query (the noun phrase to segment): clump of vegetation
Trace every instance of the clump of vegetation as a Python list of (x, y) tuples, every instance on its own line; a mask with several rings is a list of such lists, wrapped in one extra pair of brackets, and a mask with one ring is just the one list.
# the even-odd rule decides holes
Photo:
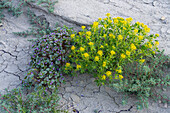
[(67, 113), (67, 111), (61, 110), (60, 109), (62, 108), (58, 108), (59, 104), (58, 105), (59, 99), (59, 98), (57, 94), (58, 93), (57, 89), (54, 89), (51, 94), (47, 90), (43, 89), (39, 89), (35, 92), (30, 92), (32, 93), (27, 94), (24, 92), (24, 88), (16, 88), (18, 89), (14, 89), (11, 91), (10, 92), (6, 90), (6, 93), (8, 94), (2, 95), (0, 94), (0, 109), (2, 113), (6, 112), (11, 113), (46, 113), (59, 113), (64, 112), (62, 113)]
[[(150, 57), (146, 57), (145, 59), (145, 63), (142, 64), (142, 65), (137, 62), (130, 63), (130, 62), (123, 66), (123, 72), (124, 70), (123, 76), (124, 74), (124, 80), (119, 82), (115, 80), (114, 83), (108, 85), (110, 86), (117, 90), (119, 92), (124, 92), (127, 94), (135, 94), (139, 98), (139, 102), (136, 104), (138, 105), (137, 108), (140, 109), (145, 108), (143, 107), (148, 107), (148, 98), (151, 97), (155, 100), (161, 99), (160, 100), (163, 102), (169, 102), (170, 100), (167, 96), (162, 94), (163, 89), (168, 87), (169, 85), (170, 87), (170, 73), (168, 73), (166, 72), (169, 67), (168, 67), (170, 64), (170, 60), (169, 56), (163, 55), (163, 51)], [(156, 90), (160, 87), (160, 91)]]
[[(159, 73), (155, 73), (158, 67), (160, 70), (162, 64), (157, 65), (159, 62), (163, 63), (155, 54), (160, 52), (158, 48), (159, 43), (156, 39), (160, 34), (149, 34), (150, 30), (147, 26), (140, 22), (132, 23), (133, 18), (126, 18), (126, 19), (119, 17), (115, 18), (111, 18), (109, 12), (104, 19), (99, 18), (98, 21), (94, 22), (90, 29), (88, 31), (85, 26), (82, 26), (82, 31), (78, 35), (74, 34), (71, 35), (71, 41), (73, 45), (70, 47), (71, 51), (68, 56), (69, 56), (68, 61), (65, 66), (65, 72), (67, 73), (80, 71), (82, 73), (86, 72), (93, 73), (95, 78), (98, 85), (108, 85), (115, 88), (119, 89), (119, 91), (135, 93), (139, 96), (142, 104), (146, 102), (147, 98), (151, 95), (151, 87), (153, 87), (157, 84), (164, 84), (165, 86), (169, 84), (169, 80), (168, 76), (161, 80), (162, 76), (163, 75)], [(137, 64), (137, 70), (133, 73), (128, 70), (131, 65), (135, 71), (133, 64)], [(148, 60), (147, 58), (151, 58), (153, 62), (157, 62), (145, 65)], [(144, 101), (143, 97), (146, 97)], [(125, 88), (124, 86), (128, 84)]]
[(71, 32), (63, 28), (59, 28), (54, 32), (52, 33), (36, 40), (33, 45), (33, 53), (31, 56), (31, 60), (30, 65), (31, 69), (28, 73), (25, 79), (27, 80), (28, 86), (33, 85), (36, 87), (40, 87), (43, 86), (49, 89), (53, 89), (60, 85), (64, 80), (64, 78), (61, 68), (62, 70), (62, 66), (65, 65), (66, 59), (66, 54), (68, 54), (68, 52), (70, 45), (70, 41), (69, 32)]

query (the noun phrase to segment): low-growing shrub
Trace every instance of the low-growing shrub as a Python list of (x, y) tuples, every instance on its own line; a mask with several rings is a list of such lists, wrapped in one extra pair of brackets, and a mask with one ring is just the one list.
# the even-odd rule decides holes
[(7, 92), (7, 94), (3, 95), (0, 94), (0, 112), (3, 113), (58, 113), (65, 112), (65, 113), (67, 112), (59, 109), (61, 108), (58, 108), (58, 104), (59, 98), (57, 94), (58, 93), (57, 89), (53, 90), (52, 94), (50, 94), (44, 89), (40, 89), (35, 92), (30, 92), (32, 93), (27, 94), (22, 91), (25, 89), (21, 88), (16, 88), (18, 89), (14, 89), (11, 91), (10, 92), (6, 90)]
[[(148, 107), (148, 98), (151, 97), (155, 100), (161, 99), (160, 100), (163, 102), (169, 102), (170, 100), (167, 96), (162, 94), (163, 89), (168, 88), (166, 87), (170, 85), (170, 73), (168, 73), (168, 66), (170, 63), (169, 61), (170, 59), (168, 56), (162, 54), (164, 53), (162, 52), (153, 56), (145, 58), (145, 63), (142, 64), (142, 65), (137, 62), (129, 63), (123, 66), (123, 70), (124, 80), (122, 81), (116, 81), (116, 80), (111, 84), (108, 85), (112, 87), (115, 89), (119, 92), (124, 92), (127, 94), (135, 94), (139, 98), (139, 102), (136, 104), (138, 105), (137, 108), (140, 109), (144, 107)], [(158, 92), (158, 88), (160, 89)]]
[(57, 28), (57, 29), (55, 32), (45, 36), (41, 38), (36, 40), (33, 45), (33, 52), (31, 56), (31, 60), (30, 64), (31, 70), (30, 70), (25, 78), (25, 81), (28, 87), (31, 85), (32, 85), (38, 88), (39, 87), (43, 86), (47, 88), (48, 89), (53, 89), (60, 85), (64, 80), (64, 78), (61, 68), (64, 64), (65, 66), (66, 59), (64, 58), (68, 57), (66, 55), (68, 52), (68, 48), (70, 47), (69, 36), (69, 32), (71, 32), (71, 30), (69, 31), (65, 29), (67, 28)]
[[(150, 90), (152, 86), (157, 84), (148, 85), (150, 81), (155, 81), (156, 83), (160, 83), (154, 79), (157, 79), (161, 76), (155, 75), (158, 77), (153, 78), (147, 71), (149, 68), (145, 65), (146, 61), (146, 58), (153, 58), (154, 54), (160, 52), (158, 48), (159, 43), (156, 39), (160, 34), (149, 34), (150, 30), (147, 26), (140, 22), (132, 23), (132, 17), (124, 19), (123, 17), (111, 18), (109, 12), (104, 19), (99, 18), (98, 21), (94, 22), (91, 26), (89, 30), (84, 26), (82, 26), (82, 30), (78, 34), (71, 34), (71, 41), (72, 45), (70, 49), (69, 58), (64, 68), (66, 73), (70, 73), (70, 72), (74, 73), (78, 71), (82, 73), (86, 72), (93, 73), (94, 76), (98, 85), (105, 84), (111, 86), (118, 87), (118, 89), (124, 92), (128, 91), (133, 93), (135, 92), (140, 97), (144, 96), (149, 97)], [(137, 64), (138, 69), (132, 75), (128, 75), (129, 78), (127, 78), (126, 71), (133, 63)], [(124, 83), (130, 83), (127, 89), (122, 88)], [(134, 90), (133, 89), (137, 85), (135, 84), (142, 85), (142, 90), (141, 88)], [(143, 81), (142, 83), (143, 77), (149, 81), (145, 83)], [(153, 67), (152, 70), (154, 70), (158, 67)], [(139, 67), (141, 73), (139, 73)], [(135, 70), (134, 67), (131, 68)], [(154, 57), (155, 59), (158, 57)], [(141, 77), (139, 80), (139, 76)], [(148, 75), (150, 78), (148, 79)]]

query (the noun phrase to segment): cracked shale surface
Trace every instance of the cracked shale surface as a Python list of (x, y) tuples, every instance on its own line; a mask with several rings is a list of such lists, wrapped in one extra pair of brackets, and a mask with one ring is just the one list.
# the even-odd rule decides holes
[[(44, 14), (51, 27), (57, 22), (60, 26), (65, 25), (71, 27), (78, 31), (82, 25), (87, 25), (87, 26), (100, 17), (104, 18), (106, 13), (111, 13), (112, 18), (118, 16), (126, 18), (127, 17), (132, 17), (135, 22), (138, 21), (142, 22), (148, 25), (151, 29), (151, 33), (158, 33), (161, 35), (158, 39), (160, 43), (159, 48), (161, 49), (165, 49), (165, 54), (170, 55), (170, 0), (58, 0), (58, 3), (56, 3), (54, 13), (50, 14), (43, 8), (34, 4), (28, 4), (37, 16)], [(60, 104), (62, 109), (69, 109), (70, 112), (81, 113), (170, 113), (170, 105), (167, 103), (163, 104), (162, 102), (154, 102), (150, 99), (149, 108), (138, 111), (135, 104), (137, 100), (135, 96), (131, 95), (127, 104), (123, 106), (121, 105), (121, 101), (123, 97), (122, 93), (118, 93), (110, 88), (102, 86), (100, 87), (96, 86), (94, 79), (91, 75), (84, 74), (73, 77), (66, 76), (66, 84), (62, 84), (59, 90), (59, 96), (61, 97)], [(30, 26), (27, 16), (25, 12), (17, 18), (12, 16), (12, 14), (5, 11), (5, 17), (0, 28), (0, 91), (3, 92), (6, 87), (9, 91), (10, 90), (19, 86), (29, 68), (28, 63), (30, 62), (31, 44), (27, 39), (31, 39), (36, 38), (31, 36), (27, 38), (20, 37), (13, 34), (12, 32), (19, 32), (27, 30)], [(168, 88), (165, 93), (170, 96), (170, 91)], [(28, 7), (24, 7), (25, 9)]]

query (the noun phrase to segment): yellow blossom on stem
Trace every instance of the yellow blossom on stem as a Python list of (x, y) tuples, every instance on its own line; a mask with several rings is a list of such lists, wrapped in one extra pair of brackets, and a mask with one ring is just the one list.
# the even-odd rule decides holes
[(104, 24), (104, 26), (106, 29), (108, 25)]
[(104, 48), (103, 44), (102, 46), (101, 44), (100, 48)]
[(110, 76), (112, 74), (111, 71), (107, 71), (106, 74), (108, 76)]
[(101, 19), (103, 18), (98, 18), (99, 21), (103, 20)]
[(156, 37), (159, 37), (159, 34), (155, 34)]
[(83, 52), (85, 49), (82, 47), (80, 47), (80, 51)]
[(71, 34), (71, 38), (74, 38), (75, 36), (75, 34)]
[(124, 77), (121, 75), (119, 75), (119, 79), (122, 79)]
[(70, 65), (70, 63), (66, 63), (66, 67), (69, 67)]
[(115, 55), (115, 51), (111, 50), (110, 54), (111, 52), (111, 55)]
[(126, 55), (130, 56), (128, 55), (130, 55), (130, 51), (126, 51)]
[(110, 15), (110, 13), (107, 13), (106, 16), (109, 17)]
[(71, 50), (75, 50), (75, 46), (73, 46), (72, 45)]
[(118, 40), (122, 40), (123, 39), (122, 35), (118, 35)]
[(141, 63), (145, 62), (145, 59), (142, 59), (138, 61)]
[(131, 22), (133, 20), (130, 16), (129, 18), (126, 18), (127, 23), (128, 22)]
[(112, 20), (108, 20), (109, 23), (112, 23)]
[(121, 73), (123, 72), (121, 71), (123, 70), (119, 69), (117, 70), (116, 71), (116, 72)]
[(82, 34), (82, 32), (79, 32), (80, 37)]
[(84, 30), (86, 27), (87, 26), (84, 26), (80, 27)]
[(152, 44), (149, 42), (148, 43), (148, 47), (151, 48), (152, 48)]
[(150, 28), (146, 27), (144, 27), (144, 31), (147, 33), (151, 32), (150, 31)]
[(95, 58), (95, 61), (99, 61), (99, 57), (97, 55)]
[(131, 49), (134, 50), (136, 50), (136, 46), (132, 43), (131, 45)]
[(134, 31), (135, 34), (139, 32), (138, 31), (136, 28)]
[(94, 22), (93, 25), (94, 28), (98, 27), (99, 22)]
[(95, 44), (92, 42), (87, 43), (91, 46)]
[(143, 40), (143, 36), (138, 36), (139, 40)]
[(91, 32), (89, 31), (88, 31), (85, 33), (89, 36), (91, 36)]
[(77, 69), (80, 69), (81, 67), (82, 66), (77, 64)]
[(85, 53), (83, 54), (85, 58), (88, 58), (89, 56), (89, 54), (87, 53)]
[(114, 23), (118, 23), (118, 20), (116, 19), (114, 19)]
[(106, 62), (103, 62), (103, 67), (107, 66), (106, 65)]
[(112, 46), (113, 49), (115, 49), (115, 46)]
[(115, 36), (111, 33), (110, 32), (109, 37), (115, 39)]
[(102, 49), (101, 51), (100, 49), (97, 53), (101, 56), (103, 55)]
[(102, 80), (105, 80), (106, 78), (106, 76), (104, 74), (102, 77)]
[(103, 35), (104, 39), (107, 35), (105, 34)]
[(127, 56), (125, 54), (121, 54), (121, 58), (125, 59), (124, 58)]
[(159, 45), (159, 42), (157, 41), (155, 41), (154, 45), (157, 46)]

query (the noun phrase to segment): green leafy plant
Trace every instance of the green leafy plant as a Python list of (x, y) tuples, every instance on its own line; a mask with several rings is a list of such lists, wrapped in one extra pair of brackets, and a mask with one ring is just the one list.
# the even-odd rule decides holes
[(36, 37), (40, 37), (39, 38), (43, 36), (51, 33), (52, 32), (53, 32), (49, 26), (49, 22), (46, 20), (45, 15), (37, 16), (36, 16), (34, 12), (32, 12), (28, 7), (27, 14), (30, 20), (30, 24), (33, 26), (30, 28), (29, 29), (31, 30), (27, 30), (23, 32), (14, 32), (14, 34), (18, 34), (17, 35), (26, 37), (30, 35), (32, 35)]
[[(114, 83), (109, 85), (114, 88), (118, 91), (120, 92), (124, 92), (128, 94), (136, 94), (139, 99), (138, 106), (136, 107), (141, 108), (148, 107), (148, 98), (151, 97), (155, 100), (161, 99), (163, 101), (168, 102), (170, 101), (169, 97), (165, 96), (162, 95), (161, 91), (163, 91), (163, 88), (168, 88), (166, 87), (170, 85), (170, 73), (168, 73), (166, 72), (169, 67), (167, 66), (170, 64), (169, 60), (170, 60), (169, 56), (163, 55), (163, 51), (151, 57), (146, 57), (146, 62), (143, 64), (142, 65), (137, 62), (129, 63), (123, 66), (124, 74), (123, 72), (124, 78), (124, 80), (120, 82), (116, 81), (112, 82)], [(161, 88), (160, 92), (156, 89)]]
[(69, 39), (70, 41), (69, 32), (71, 32), (65, 29), (67, 28), (57, 28), (57, 29), (55, 32), (45, 36), (41, 38), (36, 40), (32, 46), (34, 50), (31, 56), (31, 63), (30, 61), (31, 70), (30, 70), (25, 78), (25, 82), (27, 82), (28, 86), (32, 85), (36, 87), (40, 87), (43, 86), (49, 89), (53, 89), (60, 85), (64, 80), (64, 77), (62, 71), (62, 66), (65, 65), (66, 59), (64, 58), (68, 57), (65, 55), (68, 53), (68, 49), (70, 44)]
[(0, 96), (0, 108), (1, 112), (6, 113), (6, 112), (11, 113), (46, 113), (62, 113), (60, 112), (66, 113), (66, 111), (62, 110), (61, 111), (58, 107), (59, 98), (57, 94), (58, 93), (57, 89), (54, 89), (52, 93), (51, 93), (44, 89), (40, 89), (35, 92), (32, 92), (28, 94), (24, 93), (24, 88), (22, 87), (20, 88), (14, 89), (11, 91), (10, 92), (6, 90), (6, 94), (2, 95), (1, 93)]

